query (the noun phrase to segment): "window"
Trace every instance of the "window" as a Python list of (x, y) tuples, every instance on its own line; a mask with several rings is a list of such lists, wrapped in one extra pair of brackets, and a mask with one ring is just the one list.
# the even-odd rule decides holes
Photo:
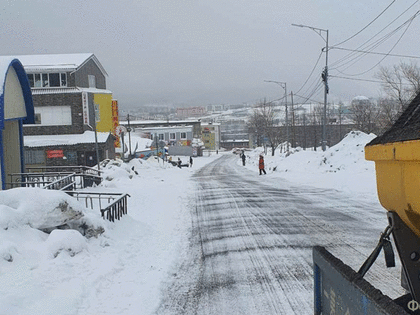
[(34, 75), (32, 74), (28, 74), (28, 78), (30, 86), (33, 87), (34, 87)]
[(35, 113), (35, 124), (41, 124), (41, 114), (39, 113)]
[(49, 86), (52, 87), (60, 87), (60, 77), (59, 73), (50, 73), (49, 76)]
[(160, 140), (164, 140), (164, 134), (159, 134), (158, 137), (159, 135), (158, 139)]
[(44, 74), (43, 72), (42, 77), (42, 87), (48, 87), (48, 74)]
[(31, 87), (39, 88), (42, 87), (66, 87), (67, 85), (67, 74), (65, 73), (29, 73), (28, 75), (28, 79)]
[(88, 84), (89, 88), (96, 88), (96, 79), (94, 75), (88, 75)]
[(181, 132), (181, 139), (187, 139), (187, 134), (185, 132)]
[(174, 133), (170, 133), (169, 135), (169, 139), (172, 140), (176, 140), (176, 134)]
[(36, 74), (34, 75), (35, 79), (35, 83), (34, 87), (39, 87), (43, 86), (41, 84), (41, 74)]
[(40, 106), (34, 108), (35, 114), (35, 124), (39, 124), (42, 126), (68, 125), (72, 125), (71, 106)]
[(100, 122), (100, 105), (95, 103), (94, 105), (95, 113), (95, 122)]
[(60, 74), (61, 78), (61, 86), (67, 86), (67, 78), (66, 73), (62, 73)]
[(29, 150), (25, 150), (24, 153), (25, 157), (24, 155), (25, 164), (29, 165), (32, 164), (44, 164), (45, 162), (45, 152), (42, 150), (35, 150), (33, 151)]

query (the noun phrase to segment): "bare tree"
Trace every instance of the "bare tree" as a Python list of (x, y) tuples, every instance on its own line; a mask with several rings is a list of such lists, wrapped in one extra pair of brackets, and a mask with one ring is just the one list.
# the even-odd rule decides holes
[(380, 98), (378, 101), (379, 112), (378, 121), (379, 133), (381, 134), (391, 126), (392, 126), (401, 113), (401, 107), (399, 103), (395, 100), (388, 98)]
[(380, 112), (377, 106), (368, 99), (369, 98), (357, 98), (353, 99), (350, 106), (350, 110), (353, 121), (358, 129), (363, 132), (368, 133), (377, 132), (378, 128), (377, 123), (376, 124)]
[(374, 75), (382, 81), (382, 88), (390, 100), (396, 100), (400, 107), (400, 114), (408, 104), (420, 91), (420, 69), (415, 62), (406, 63), (400, 62), (401, 63), (388, 67), (381, 67), (379, 72)]
[(268, 140), (269, 144), (272, 149), (272, 154), (274, 157), (275, 149), (281, 141), (280, 136), (280, 129), (275, 127), (275, 119), (274, 104), (273, 102), (269, 102), (265, 99), (254, 105), (254, 109), (252, 114), (249, 120), (249, 125), (248, 127), (250, 132), (255, 134), (257, 138), (257, 145), (262, 145), (262, 139), (265, 138)]

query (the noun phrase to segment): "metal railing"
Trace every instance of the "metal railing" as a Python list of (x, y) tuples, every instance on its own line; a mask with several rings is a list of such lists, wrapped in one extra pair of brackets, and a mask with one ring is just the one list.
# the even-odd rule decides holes
[[(96, 204), (99, 208), (103, 218), (113, 222), (117, 219), (119, 220), (122, 216), (122, 215), (127, 214), (127, 197), (132, 197), (128, 194), (124, 193), (113, 193), (91, 192), (66, 191), (67, 194), (74, 197), (78, 200), (85, 199), (85, 206), (94, 209)], [(106, 205), (102, 204), (106, 201)]]
[(58, 179), (42, 187), (43, 189), (56, 190), (72, 190), (76, 189), (76, 177), (77, 175), (78, 174), (74, 173)]
[(5, 184), (8, 189), (12, 188), (21, 187), (36, 187), (43, 188), (46, 186), (69, 176), (74, 176), (74, 189), (80, 189), (100, 184), (102, 180), (100, 176), (94, 173), (87, 172), (83, 173), (71, 172), (33, 172), (29, 173), (17, 173), (9, 174), (9, 181)]
[(104, 172), (95, 168), (84, 166), (44, 166), (42, 167), (26, 167), (26, 171), (29, 173), (51, 173), (64, 172), (71, 173), (86, 174), (90, 174), (98, 176), (99, 176)]
[(96, 192), (76, 191), (76, 189), (80, 189), (100, 184), (102, 180), (101, 176), (102, 171), (84, 166), (65, 166), (61, 167), (35, 167), (27, 168), (28, 173), (15, 173), (9, 175), (10, 181), (6, 183), (8, 188), (25, 187), (36, 187), (54, 190), (61, 190), (74, 197), (78, 200), (85, 199), (85, 206), (93, 209), (97, 207), (100, 211), (103, 218), (113, 222), (120, 219), (122, 215), (127, 214), (127, 198), (131, 195), (120, 193), (110, 193)]

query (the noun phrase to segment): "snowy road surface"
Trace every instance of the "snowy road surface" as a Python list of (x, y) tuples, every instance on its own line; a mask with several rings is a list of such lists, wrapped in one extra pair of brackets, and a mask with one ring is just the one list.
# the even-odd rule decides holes
[[(258, 176), (257, 169), (253, 172), (239, 165), (237, 156), (224, 155), (203, 168), (194, 175), (197, 187), (196, 199), (193, 203), (192, 233), (189, 248), (179, 261), (177, 268), (168, 281), (157, 314), (313, 314), (312, 245), (322, 245), (357, 270), (373, 249), (386, 223), (385, 212), (376, 200), (362, 200), (338, 191), (293, 186), (289, 183), (267, 175)], [(367, 275), (367, 279), (391, 297), (402, 293), (398, 285), (398, 269), (386, 270), (382, 257)]]

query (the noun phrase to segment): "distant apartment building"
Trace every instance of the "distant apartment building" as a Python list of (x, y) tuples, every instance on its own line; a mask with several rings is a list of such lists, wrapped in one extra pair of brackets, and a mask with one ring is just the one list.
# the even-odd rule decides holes
[[(154, 147), (159, 146), (159, 147), (168, 146), (168, 151), (169, 155), (176, 155), (193, 156), (202, 154), (203, 145), (201, 139), (201, 124), (200, 120), (188, 120), (166, 121), (151, 121), (147, 120), (145, 121), (130, 121), (130, 129), (136, 134), (142, 137), (152, 139), (154, 142)], [(128, 121), (120, 121), (121, 125), (128, 128)]]
[[(118, 125), (118, 102), (112, 98), (112, 92), (106, 89), (106, 81), (107, 73), (95, 55), (90, 53), (66, 54), (24, 55), (18, 56), (26, 72), (32, 94), (36, 123), (24, 126), (23, 133), (26, 139), (25, 144), (26, 149), (25, 158), (27, 164), (44, 166), (55, 165), (95, 165), (98, 159), (96, 152), (96, 142), (98, 146), (99, 160), (115, 157), (115, 150), (114, 146), (118, 146), (118, 139), (115, 135), (115, 129)], [(56, 137), (56, 139), (65, 139), (65, 141), (54, 141), (54, 135), (68, 135), (64, 137)], [(98, 133), (106, 133), (95, 140), (95, 128)], [(36, 142), (44, 145), (27, 146)], [(36, 141), (29, 140), (33, 135), (37, 137)], [(44, 137), (41, 142), (40, 136)]]
[(182, 118), (193, 117), (202, 116), (206, 114), (206, 108), (202, 107), (187, 107), (185, 108), (177, 108), (176, 110), (176, 114), (178, 118)]

